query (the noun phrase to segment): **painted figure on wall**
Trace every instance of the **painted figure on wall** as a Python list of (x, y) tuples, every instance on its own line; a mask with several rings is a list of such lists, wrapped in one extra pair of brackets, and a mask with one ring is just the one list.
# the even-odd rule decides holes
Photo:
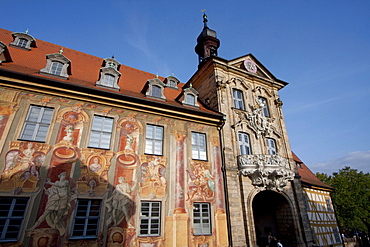
[(45, 219), (49, 227), (59, 229), (60, 235), (64, 235), (65, 231), (65, 226), (64, 219), (67, 215), (70, 207), (70, 202), (76, 198), (75, 194), (71, 192), (69, 182), (66, 178), (66, 172), (63, 172), (58, 175), (59, 180), (52, 183), (48, 177), (45, 184), (52, 186), (47, 189), (45, 189), (45, 193), (48, 197), (45, 209), (43, 213), (35, 223), (29, 230), (33, 230), (41, 224)]
[(210, 199), (213, 198), (215, 187), (214, 178), (209, 169), (206, 169), (205, 164), (202, 162), (192, 162), (191, 164), (191, 168), (189, 169), (188, 167), (187, 171), (189, 175), (188, 189), (187, 196), (187, 200), (191, 200), (195, 197), (203, 199), (205, 201)]
[(19, 177), (24, 176), (27, 180), (32, 174), (39, 181), (39, 173), (38, 169), (41, 164), (37, 164), (36, 165), (37, 161), (42, 162), (44, 161), (39, 159), (35, 160), (35, 150), (34, 145), (31, 141), (27, 143), (27, 148), (22, 151), (18, 150), (11, 151), (7, 154), (6, 161), (6, 165), (3, 173), (2, 178), (7, 180), (11, 179), (11, 178), (18, 173)]
[(93, 163), (89, 165), (89, 168), (91, 172), (97, 173), (101, 170), (102, 166), (103, 165), (99, 164), (99, 159), (100, 158), (96, 157), (93, 159)]
[(153, 193), (158, 196), (164, 196), (164, 194), (166, 187), (167, 182), (165, 176), (166, 170), (165, 166), (161, 163), (161, 158), (159, 157), (152, 157), (150, 161), (146, 162), (141, 165), (142, 178), (141, 189), (141, 195), (146, 196), (148, 196)]
[(130, 222), (131, 215), (130, 213), (133, 203), (132, 196), (129, 194), (132, 192), (132, 188), (129, 183), (127, 183), (124, 177), (119, 177), (118, 180), (119, 183), (116, 185), (115, 189), (112, 194), (113, 195), (104, 202), (108, 210), (109, 217), (105, 224), (109, 225), (113, 222), (113, 227), (119, 225), (124, 218), (126, 220), (128, 227), (133, 227)]

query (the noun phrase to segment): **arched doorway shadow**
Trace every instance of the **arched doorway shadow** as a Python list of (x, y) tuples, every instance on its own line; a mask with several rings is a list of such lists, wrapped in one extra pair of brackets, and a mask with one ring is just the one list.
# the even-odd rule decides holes
[[(289, 203), (285, 197), (277, 192), (268, 190), (259, 193), (254, 197), (252, 206), (253, 208), (253, 214), (254, 218), (257, 241), (258, 246), (263, 246), (264, 247), (268, 245), (268, 237), (269, 233), (278, 240), (282, 242), (284, 247), (290, 246), (294, 246), (297, 242), (295, 231), (294, 221), (293, 216), (292, 209)], [(277, 246), (273, 242), (270, 246)]]

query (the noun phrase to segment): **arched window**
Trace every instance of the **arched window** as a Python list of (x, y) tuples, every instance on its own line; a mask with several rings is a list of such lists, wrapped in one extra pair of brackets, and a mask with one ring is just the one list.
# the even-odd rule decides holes
[(115, 80), (115, 76), (114, 76), (110, 74), (105, 74), (104, 76), (104, 80), (103, 84), (104, 86), (113, 87)]

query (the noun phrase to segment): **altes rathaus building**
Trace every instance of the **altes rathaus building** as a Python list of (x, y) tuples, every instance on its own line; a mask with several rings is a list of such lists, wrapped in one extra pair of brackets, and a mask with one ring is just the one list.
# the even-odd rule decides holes
[(204, 14), (204, 27), (197, 39), (195, 51), (199, 58), (198, 69), (186, 83), (180, 82), (174, 75), (163, 77), (126, 66), (113, 57), (103, 59), (37, 39), (26, 32), (16, 32), (0, 29), (0, 246), (71, 247), (84, 246), (101, 247), (187, 247), (266, 246), (280, 240), (284, 247), (343, 246), (330, 196), (333, 188), (321, 182), (291, 150), (283, 115), (279, 91), (289, 83), (276, 78), (252, 53), (228, 61), (217, 54), (220, 42)]

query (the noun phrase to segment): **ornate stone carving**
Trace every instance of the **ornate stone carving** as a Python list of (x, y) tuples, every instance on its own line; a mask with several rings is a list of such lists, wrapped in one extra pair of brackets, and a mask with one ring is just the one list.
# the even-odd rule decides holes
[(267, 136), (273, 131), (273, 127), (272, 124), (274, 120), (275, 119), (268, 118), (263, 115), (263, 105), (257, 100), (255, 101), (259, 102), (255, 105), (251, 106), (252, 110), (251, 112), (247, 112), (235, 109), (236, 112), (239, 116), (240, 120), (236, 125), (241, 123), (242, 122), (247, 122), (248, 126), (248, 127), (254, 131), (257, 138), (258, 138), (262, 135), (263, 136)]
[(288, 160), (284, 158), (277, 154), (273, 155), (263, 155), (240, 155), (238, 158), (238, 165), (239, 171), (242, 175), (247, 176), (251, 179), (254, 186), (260, 190), (265, 190), (263, 189), (271, 190), (275, 189), (281, 191), (283, 187), (287, 185), (288, 181), (293, 180), (294, 178), (294, 172), (289, 169), (289, 164)]

